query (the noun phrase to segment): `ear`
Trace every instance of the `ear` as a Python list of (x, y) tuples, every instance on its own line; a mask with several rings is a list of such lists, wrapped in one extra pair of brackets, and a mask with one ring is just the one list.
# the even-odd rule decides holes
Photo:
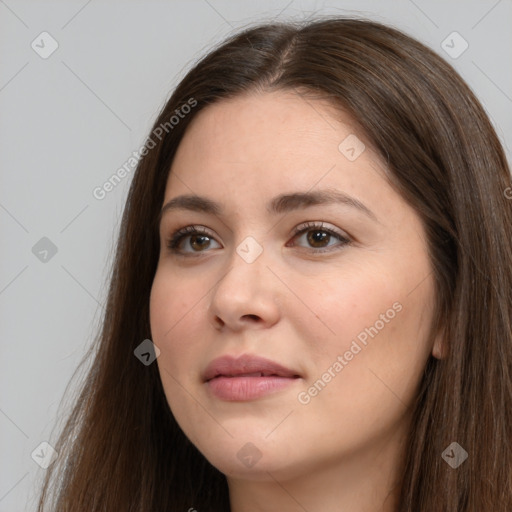
[(443, 359), (446, 357), (447, 351), (445, 336), (445, 331), (444, 327), (439, 328), (434, 340), (432, 348), (432, 355), (437, 359)]

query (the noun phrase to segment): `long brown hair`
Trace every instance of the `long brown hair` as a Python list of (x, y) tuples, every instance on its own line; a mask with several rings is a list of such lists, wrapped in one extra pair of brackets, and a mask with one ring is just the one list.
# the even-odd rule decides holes
[[(253, 90), (289, 90), (329, 99), (334, 106), (351, 115), (366, 139), (387, 163), (390, 182), (420, 215), (426, 232), (437, 290), (437, 309), (431, 332), (442, 330), (446, 347), (443, 359), (429, 358), (414, 407), (413, 421), (401, 470), (401, 492), (397, 512), (504, 512), (512, 510), (512, 201), (506, 198), (512, 179), (501, 144), (482, 106), (456, 71), (433, 51), (396, 29), (366, 19), (329, 17), (302, 23), (274, 23), (248, 28), (228, 39), (197, 63), (177, 87), (157, 119), (153, 129), (166, 125), (165, 136), (148, 138), (147, 154), (142, 157), (134, 174), (122, 220), (103, 322), (91, 355), (92, 365), (56, 447), (60, 456), (48, 470), (38, 509), (42, 512), (47, 502), (60, 511), (181, 511), (194, 508), (200, 511), (229, 511), (227, 479), (205, 459), (179, 428), (167, 403), (156, 364), (145, 366), (134, 356), (134, 349), (151, 334), (149, 319), (149, 295), (159, 256), (158, 219), (171, 163), (189, 122), (206, 106)], [(467, 451), (468, 459), (454, 470), (441, 455), (455, 441)], [(168, 122), (177, 110), (181, 113), (178, 122)], [(192, 100), (194, 108), (181, 109)]]

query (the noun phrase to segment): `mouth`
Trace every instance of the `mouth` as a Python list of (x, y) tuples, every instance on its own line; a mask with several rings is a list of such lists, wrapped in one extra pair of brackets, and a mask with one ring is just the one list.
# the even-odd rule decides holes
[(210, 392), (217, 398), (228, 401), (246, 401), (256, 399), (283, 389), (300, 380), (301, 376), (295, 371), (268, 359), (245, 354), (237, 358), (230, 356), (226, 356), (216, 359), (209, 364), (203, 375), (203, 380)]
[(279, 375), (275, 373), (263, 372), (254, 372), (250, 373), (228, 374), (219, 374), (212, 378), (225, 377), (231, 378), (238, 377), (268, 377), (272, 376), (279, 377), (284, 377), (281, 375)]

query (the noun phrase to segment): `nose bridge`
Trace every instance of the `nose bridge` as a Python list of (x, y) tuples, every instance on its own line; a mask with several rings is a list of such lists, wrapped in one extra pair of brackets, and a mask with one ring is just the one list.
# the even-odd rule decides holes
[(247, 318), (256, 319), (267, 324), (275, 322), (279, 314), (277, 303), (278, 281), (273, 274), (267, 267), (270, 263), (269, 250), (263, 247), (263, 243), (258, 242), (253, 236), (247, 236), (235, 247), (228, 262), (227, 269), (217, 283), (212, 292), (209, 307), (211, 314), (233, 327), (239, 326)]
[(266, 282), (266, 275), (269, 271), (266, 267), (269, 262), (269, 249), (264, 249), (263, 242), (259, 242), (252, 236), (247, 236), (236, 246), (235, 246), (228, 263), (229, 270), (224, 276), (219, 283), (218, 289), (222, 286), (230, 291), (233, 297), (237, 296), (242, 297), (246, 295), (251, 295), (255, 293), (260, 293), (264, 289), (270, 291)]

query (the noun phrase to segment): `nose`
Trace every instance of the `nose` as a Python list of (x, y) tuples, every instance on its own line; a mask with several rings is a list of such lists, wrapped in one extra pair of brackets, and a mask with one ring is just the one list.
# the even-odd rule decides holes
[(281, 302), (282, 285), (274, 272), (269, 269), (269, 262), (265, 255), (265, 251), (254, 261), (250, 263), (245, 260), (234, 250), (233, 255), (229, 262), (228, 270), (223, 269), (223, 275), (214, 287), (210, 296), (210, 302), (208, 306), (209, 319), (216, 329), (238, 331), (249, 328), (268, 328), (278, 322), (281, 314), (280, 307)]

